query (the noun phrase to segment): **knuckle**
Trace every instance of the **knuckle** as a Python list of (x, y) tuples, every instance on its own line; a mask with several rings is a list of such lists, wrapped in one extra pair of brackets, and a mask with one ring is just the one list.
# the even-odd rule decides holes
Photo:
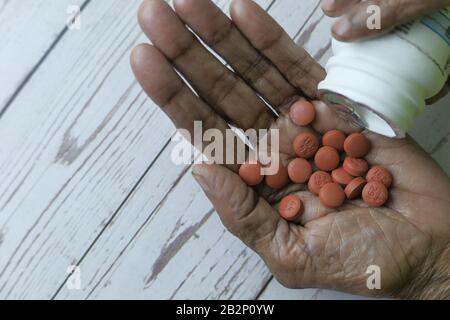
[(233, 91), (239, 83), (237, 76), (233, 73), (225, 69), (224, 68), (217, 77), (213, 81), (210, 90), (209, 90), (212, 101), (211, 101), (213, 105), (217, 106), (221, 106), (227, 98)]
[(262, 55), (258, 54), (258, 56), (253, 61), (249, 62), (247, 68), (242, 72), (242, 76), (246, 79), (250, 81), (252, 83), (256, 83), (262, 78), (264, 78), (265, 74), (270, 70), (271, 66), (267, 61)]
[(279, 28), (280, 29), (274, 30), (274, 35), (271, 37), (266, 37), (262, 38), (261, 43), (256, 48), (262, 52), (269, 50), (277, 46), (283, 38), (285, 35), (285, 33), (283, 29)]
[(226, 26), (215, 30), (211, 35), (207, 37), (207, 41), (209, 45), (213, 48), (214, 48), (229, 38), (234, 30), (234, 26), (231, 22), (227, 22)]
[(175, 47), (172, 54), (170, 54), (170, 59), (174, 61), (176, 61), (180, 59), (186, 55), (191, 49), (193, 49), (196, 43), (195, 39), (193, 36), (189, 36), (185, 38), (180, 38), (181, 40), (173, 46), (175, 46)]
[(305, 53), (301, 55), (296, 59), (291, 62), (291, 66), (292, 67), (288, 68), (287, 75), (288, 79), (295, 82), (296, 81), (303, 81), (303, 78), (310, 73), (312, 65), (311, 61), (306, 53)]

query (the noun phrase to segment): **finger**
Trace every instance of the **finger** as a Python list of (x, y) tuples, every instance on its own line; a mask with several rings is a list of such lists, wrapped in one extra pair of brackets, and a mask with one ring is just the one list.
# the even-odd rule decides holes
[(312, 127), (318, 132), (322, 134), (326, 133), (328, 131), (335, 129), (342, 131), (347, 134), (362, 131), (362, 128), (359, 127), (352, 122), (350, 122), (337, 114), (334, 110), (321, 101), (313, 101), (316, 111), (316, 117), (313, 123), (312, 122)]
[(245, 0), (233, 0), (231, 7), (231, 16), (233, 21), (239, 29), (251, 43), (251, 44), (271, 61), (294, 87), (301, 90), (307, 95), (311, 97), (316, 97), (318, 83), (324, 79), (325, 75), (325, 71), (303, 48), (298, 47), (295, 43), (276, 21), (271, 17), (254, 2)]
[(313, 101), (316, 111), (316, 118), (311, 126), (302, 127), (293, 123), (289, 116), (290, 104), (280, 109), (280, 117), (272, 124), (271, 129), (277, 129), (279, 134), (279, 148), (280, 152), (294, 158), (295, 154), (293, 147), (293, 142), (298, 135), (306, 132), (316, 134), (318, 138), (320, 138), (319, 134), (323, 134), (330, 130), (336, 129), (348, 134), (361, 131), (363, 129), (345, 120), (341, 117), (337, 115), (335, 111), (320, 101)]
[[(390, 1), (380, 0), (364, 1), (354, 6), (332, 26), (332, 32), (335, 38), (341, 41), (350, 41), (374, 36), (389, 29), (394, 26), (411, 20), (424, 14), (450, 5), (450, 0), (429, 0), (425, 1), (421, 0)], [(381, 24), (381, 29), (369, 29), (367, 26), (368, 19), (373, 16), (374, 12), (367, 7), (376, 5), (379, 9)]]
[(277, 213), (264, 198), (258, 197), (254, 190), (246, 185), (238, 176), (225, 168), (215, 165), (195, 165), (193, 171), (193, 175), (202, 188), (209, 199), (210, 199), (227, 229), (239, 238), (247, 245), (263, 257), (269, 255), (269, 251), (276, 250), (275, 246), (282, 245), (275, 239), (288, 237), (290, 232), (288, 223), (281, 219)]
[(240, 32), (228, 17), (210, 0), (175, 0), (174, 4), (176, 11), (179, 16), (204, 42), (229, 63), (232, 68), (266, 100), (271, 105), (276, 109), (283, 104), (297, 92), (294, 88), (267, 59), (256, 50)]
[[(161, 108), (169, 117), (178, 129), (186, 129), (189, 133), (191, 138), (190, 142), (194, 144), (194, 136), (199, 133), (195, 131), (195, 121), (201, 121), (204, 130), (212, 129), (216, 129), (220, 131), (223, 137), (227, 137), (225, 131), (229, 128), (226, 122), (188, 88), (163, 55), (158, 49), (150, 45), (143, 44), (136, 47), (131, 54), (131, 65), (137, 79), (145, 91)], [(222, 158), (226, 159), (227, 154), (237, 148), (242, 148), (242, 141), (237, 139), (235, 144), (231, 144), (223, 143)], [(236, 162), (230, 161), (229, 169), (237, 170)], [(209, 144), (204, 143), (203, 147)]]
[(202, 98), (215, 109), (218, 114), (245, 130), (252, 128), (258, 129), (267, 128), (273, 119), (273, 115), (271, 111), (246, 83), (232, 72), (212, 55), (187, 29), (168, 4), (161, 0), (145, 0), (139, 10), (139, 20), (143, 30), (153, 43), (174, 65), (192, 85)]
[(365, 207), (362, 203), (355, 202), (353, 201), (347, 202), (342, 206), (337, 209), (332, 209), (325, 206), (321, 203), (319, 197), (315, 195), (308, 191), (301, 191), (299, 192), (293, 193), (302, 200), (304, 208), (304, 212), (296, 222), (302, 224), (300, 225), (305, 225), (310, 222), (335, 212), (349, 210), (360, 207)]
[(325, 14), (332, 17), (336, 17), (341, 15), (351, 8), (351, 6), (355, 5), (355, 4), (360, 2), (360, 0), (322, 0), (321, 3), (321, 7)]
[[(288, 155), (290, 158), (295, 157), (295, 153), (293, 147), (293, 142), (298, 135), (302, 133), (310, 133), (314, 134), (318, 136), (316, 132), (309, 126), (302, 127), (295, 124), (290, 120), (289, 113), (290, 105), (286, 105), (280, 109), (280, 117), (272, 124), (271, 129), (269, 133), (272, 136), (276, 132), (278, 133), (278, 137), (279, 147), (280, 153)], [(271, 137), (270, 141), (276, 140)]]

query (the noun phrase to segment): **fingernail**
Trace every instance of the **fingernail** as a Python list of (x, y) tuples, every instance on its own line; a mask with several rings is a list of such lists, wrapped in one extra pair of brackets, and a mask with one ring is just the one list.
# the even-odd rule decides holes
[(335, 6), (336, 2), (335, 0), (322, 0), (321, 5), (322, 10), (326, 12), (330, 12), (335, 10)]
[(352, 25), (348, 18), (344, 17), (345, 18), (340, 18), (338, 21), (333, 24), (332, 28), (332, 32), (336, 35), (343, 37), (348, 36), (348, 34), (351, 30), (352, 29)]

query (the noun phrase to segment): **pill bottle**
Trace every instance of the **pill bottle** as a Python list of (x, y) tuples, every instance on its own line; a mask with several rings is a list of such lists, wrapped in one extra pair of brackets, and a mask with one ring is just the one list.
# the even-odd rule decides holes
[(336, 40), (332, 41), (333, 55), (326, 65), (327, 73), (326, 79), (319, 84), (318, 97), (345, 118), (371, 131), (390, 137), (400, 138), (405, 137), (407, 131), (413, 124), (415, 119), (424, 109), (426, 100), (438, 94), (445, 84), (448, 78), (450, 70), (450, 7), (422, 17), (393, 29), (390, 33), (373, 39), (349, 43), (340, 42)]

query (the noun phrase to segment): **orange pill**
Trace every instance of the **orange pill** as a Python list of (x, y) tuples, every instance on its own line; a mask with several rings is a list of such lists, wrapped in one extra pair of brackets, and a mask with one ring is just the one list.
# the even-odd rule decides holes
[(280, 203), (278, 208), (280, 216), (284, 218), (285, 220), (290, 221), (295, 221), (299, 219), (303, 213), (303, 207), (304, 209), (303, 203), (300, 198), (294, 195), (288, 195), (283, 198)]
[(322, 187), (319, 193), (319, 198), (322, 204), (329, 208), (333, 208), (334, 209), (340, 207), (345, 201), (346, 196), (345, 195), (344, 191), (340, 184), (332, 182), (327, 184)]
[(307, 126), (313, 122), (315, 118), (316, 114), (315, 108), (314, 108), (313, 104), (305, 100), (299, 100), (291, 106), (289, 114), (291, 121), (295, 124), (299, 126)]
[(353, 158), (360, 158), (364, 157), (369, 153), (371, 148), (371, 144), (369, 140), (363, 134), (359, 133), (353, 133), (346, 138), (344, 144), (344, 149), (348, 156), (349, 156)]
[(289, 163), (287, 168), (289, 177), (293, 183), (304, 183), (308, 181), (312, 174), (312, 167), (310, 163), (306, 160), (301, 158), (296, 158)]
[(339, 166), (340, 161), (340, 157), (339, 154), (337, 150), (333, 148), (328, 146), (323, 146), (325, 147), (320, 148), (315, 155), (314, 162), (316, 164), (317, 168), (323, 171), (331, 171), (335, 169)]
[(361, 177), (356, 177), (346, 186), (344, 191), (346, 195), (349, 200), (353, 200), (358, 198), (361, 196), (363, 189), (366, 184), (367, 183), (365, 179)]
[(342, 185), (342, 186), (346, 186), (355, 178), (351, 175), (341, 167), (340, 168), (333, 170), (331, 174), (333, 181)]
[(313, 157), (317, 151), (319, 147), (319, 141), (317, 137), (313, 134), (311, 133), (300, 133), (296, 138), (293, 143), (293, 146), (294, 150), (298, 157), (307, 159)]
[(355, 177), (361, 176), (359, 177), (361, 177), (365, 175), (369, 169), (369, 166), (366, 160), (362, 159), (357, 159), (350, 157), (346, 157), (343, 164), (343, 167), (346, 172)]
[(318, 195), (322, 187), (327, 184), (332, 182), (332, 180), (331, 176), (327, 172), (321, 171), (317, 171), (312, 174), (312, 175), (309, 180), (308, 184), (308, 188), (311, 193)]
[(246, 162), (240, 166), (239, 171), (239, 175), (244, 182), (248, 185), (251, 186), (255, 186), (262, 182), (263, 178), (263, 174), (262, 176), (261, 171), (262, 168), (259, 162), (249, 161)]
[(332, 147), (341, 152), (344, 151), (344, 143), (346, 139), (346, 135), (341, 131), (337, 130), (331, 130), (324, 134), (322, 138), (322, 142), (324, 146), (328, 146)]
[(386, 187), (383, 183), (375, 181), (367, 183), (363, 189), (362, 196), (364, 202), (368, 205), (372, 207), (380, 207), (384, 205), (387, 201), (389, 196), (388, 191)]
[(373, 166), (368, 172), (366, 178), (368, 182), (375, 181), (383, 183), (388, 189), (392, 185), (393, 179), (393, 178), (390, 172), (386, 169), (380, 166)]
[(273, 189), (278, 189), (282, 188), (288, 184), (289, 182), (289, 178), (287, 170), (282, 164), (280, 164), (277, 173), (273, 175), (267, 175), (265, 179), (266, 185)]

